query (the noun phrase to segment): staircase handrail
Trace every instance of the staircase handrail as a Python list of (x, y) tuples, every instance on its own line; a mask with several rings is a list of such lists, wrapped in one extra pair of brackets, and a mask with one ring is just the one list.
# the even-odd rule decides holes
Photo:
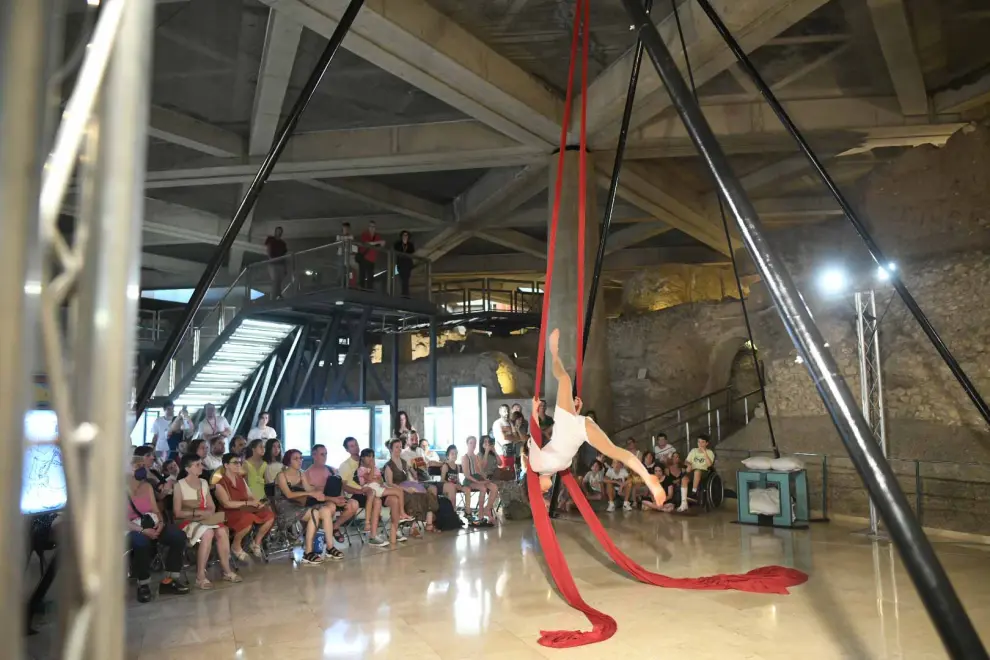
[(618, 434), (628, 430), (632, 429), (645, 423), (677, 412), (680, 410), (714, 396), (725, 393), (731, 389), (730, 387), (724, 387), (719, 389), (709, 392), (687, 402), (680, 404), (662, 412), (652, 415), (634, 423), (613, 431), (614, 434)]

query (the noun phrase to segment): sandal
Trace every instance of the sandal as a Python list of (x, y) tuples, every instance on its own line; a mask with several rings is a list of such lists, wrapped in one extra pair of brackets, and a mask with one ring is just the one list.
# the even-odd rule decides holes
[(329, 548), (327, 551), (327, 555), (330, 559), (335, 561), (339, 561), (344, 559), (344, 554), (336, 548)]
[(249, 557), (247, 553), (242, 550), (238, 552), (231, 550), (232, 555), (239, 561), (244, 562), (249, 561)]
[(264, 557), (263, 552), (260, 546), (256, 544), (252, 544), (249, 548), (249, 553), (259, 559), (263, 559)]
[(336, 529), (338, 530), (334, 530), (333, 537), (336, 542), (341, 543), (345, 543), (345, 537), (343, 533), (340, 529)]
[(235, 583), (239, 583), (243, 582), (243, 578), (236, 573), (233, 572), (229, 573), (225, 573), (223, 576), (223, 580), (228, 582)]
[(203, 580), (197, 579), (195, 584), (198, 589), (205, 590), (210, 590), (215, 587), (209, 579), (204, 578)]
[(398, 522), (401, 524), (404, 523), (415, 522), (415, 518), (412, 516), (407, 515), (399, 518)]
[(304, 554), (302, 558), (302, 564), (306, 565), (307, 564), (314, 565), (321, 564), (323, 560), (322, 556), (314, 552), (310, 552)]

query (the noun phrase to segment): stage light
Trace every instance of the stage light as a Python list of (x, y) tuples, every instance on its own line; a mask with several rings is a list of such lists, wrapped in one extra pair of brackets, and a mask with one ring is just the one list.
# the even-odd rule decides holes
[(820, 289), (827, 294), (837, 294), (845, 291), (848, 285), (848, 279), (846, 273), (842, 270), (838, 268), (828, 268), (821, 273), (818, 282)]
[(896, 271), (897, 267), (896, 263), (891, 262), (884, 266), (879, 266), (877, 270), (877, 278), (882, 281), (888, 281), (892, 272)]

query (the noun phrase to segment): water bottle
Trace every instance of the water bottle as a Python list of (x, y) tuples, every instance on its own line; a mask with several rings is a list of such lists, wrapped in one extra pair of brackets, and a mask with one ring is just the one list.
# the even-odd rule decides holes
[(326, 542), (325, 532), (323, 530), (319, 530), (316, 534), (313, 543), (313, 552), (319, 555), (323, 555), (327, 549)]

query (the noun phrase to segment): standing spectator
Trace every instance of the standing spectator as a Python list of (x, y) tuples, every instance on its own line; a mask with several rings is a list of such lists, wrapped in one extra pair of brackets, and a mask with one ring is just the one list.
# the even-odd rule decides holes
[[(498, 418), (494, 422), (491, 429), (491, 437), (494, 441), (495, 449), (498, 455), (499, 467), (506, 469), (513, 469), (514, 463), (514, 457), (515, 430), (509, 418), (510, 410), (509, 405), (503, 404), (498, 407)], [(482, 447), (484, 450), (484, 435)]]
[(541, 432), (545, 434), (553, 425), (554, 421), (552, 417), (546, 413), (546, 399), (540, 399), (539, 404), (537, 408), (536, 415)]
[(197, 437), (201, 438), (211, 445), (216, 438), (222, 438), (224, 441), (232, 435), (232, 430), (227, 420), (221, 415), (217, 414), (214, 404), (208, 403), (204, 408), (204, 418), (199, 426)]
[(156, 419), (153, 425), (153, 435), (152, 442), (156, 452), (163, 460), (174, 457), (177, 451), (179, 442), (186, 438), (191, 437), (194, 429), (193, 425), (188, 416), (188, 412), (184, 406), (177, 417), (174, 413), (174, 403), (167, 401), (164, 407), (164, 414)]
[(341, 226), (341, 234), (336, 235), (336, 242), (340, 243), (338, 250), (338, 256), (342, 258), (344, 275), (344, 287), (350, 287), (354, 285), (355, 272), (358, 266), (357, 257), (358, 246), (354, 242), (354, 237), (351, 233), (351, 226), (349, 222), (344, 222)]
[(385, 246), (385, 240), (377, 233), (375, 222), (371, 221), (365, 231), (361, 234), (360, 239), (362, 245), (358, 247), (359, 288), (370, 290), (374, 288), (374, 274), (378, 251), (373, 248)]
[(257, 421), (257, 425), (248, 432), (247, 441), (257, 440), (259, 439), (265, 441), (278, 437), (275, 429), (269, 426), (270, 420), (269, 412), (265, 411), (260, 413)]
[(403, 230), (400, 235), (400, 239), (394, 243), (394, 251), (397, 253), (396, 258), (396, 268), (400, 282), (400, 295), (403, 297), (410, 297), (410, 281), (411, 273), (414, 267), (414, 260), (407, 255), (415, 254), (415, 248), (408, 231)]
[(242, 541), (257, 524), (258, 530), (249, 549), (252, 555), (259, 559), (263, 559), (261, 544), (274, 523), (275, 517), (270, 507), (262, 502), (254, 496), (242, 474), (244, 461), (238, 454), (228, 453), (223, 456), (224, 477), (216, 484), (215, 493), (221, 507), (226, 514), (227, 523), (234, 534), (231, 544), (231, 552), (239, 561), (245, 561), (249, 558), (242, 548)]
[(282, 283), (285, 277), (287, 270), (287, 260), (283, 258), (287, 255), (288, 251), (286, 243), (282, 240), (283, 228), (279, 226), (274, 229), (274, 234), (267, 237), (264, 244), (269, 262), (268, 266), (268, 270), (273, 282), (272, 289), (272, 299), (280, 299), (282, 296)]
[(396, 416), (395, 427), (394, 431), (395, 437), (402, 438), (407, 437), (412, 430), (410, 421), (406, 411), (400, 410)]

